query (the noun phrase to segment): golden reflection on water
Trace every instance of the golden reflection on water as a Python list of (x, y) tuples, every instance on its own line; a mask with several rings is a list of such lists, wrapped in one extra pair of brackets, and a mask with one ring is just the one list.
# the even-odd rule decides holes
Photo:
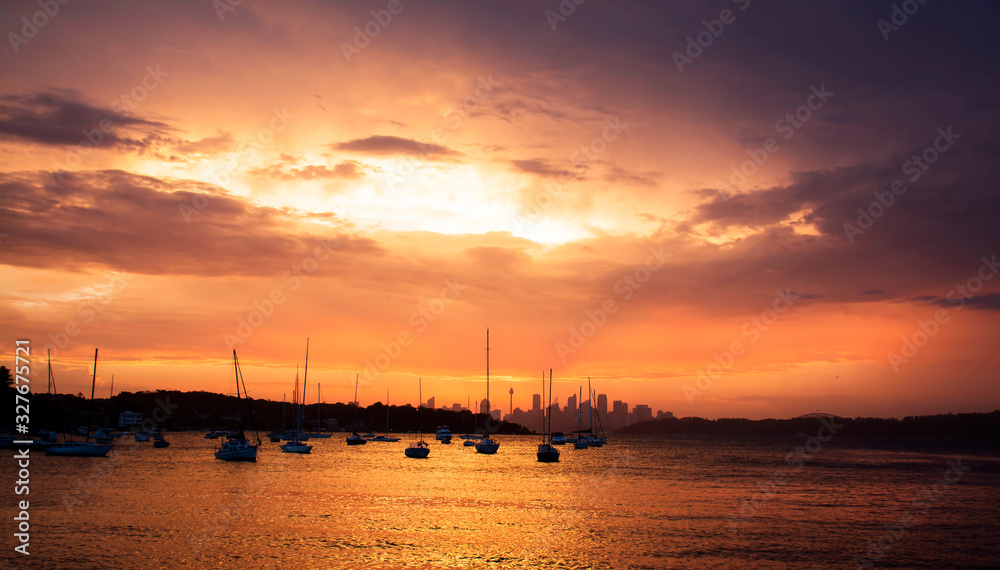
[[(559, 464), (537, 463), (534, 452), (540, 438), (502, 436), (499, 454), (487, 457), (459, 444), (432, 443), (428, 460), (408, 459), (402, 451), (414, 436), (404, 436), (400, 442), (347, 447), (342, 436), (315, 441), (311, 455), (284, 454), (275, 443), (264, 442), (259, 463), (226, 463), (211, 456), (215, 442), (195, 433), (172, 433), (170, 449), (153, 449), (150, 444), (118, 443), (111, 459), (32, 457), (33, 565), (75, 568), (138, 567), (344, 568), (361, 566), (385, 568), (518, 568), (548, 566), (563, 568), (649, 567), (824, 567), (831, 561), (846, 564), (863, 549), (864, 537), (892, 521), (892, 512), (904, 506), (945, 460), (934, 453), (828, 447), (734, 531), (727, 522), (781, 464), (793, 441), (687, 440), (614, 437), (606, 447), (579, 451), (565, 445)], [(982, 487), (967, 486), (950, 498), (967, 509), (961, 516), (938, 516), (941, 525), (993, 519), (994, 527), (979, 525), (977, 533), (995, 530), (1000, 472), (995, 454), (979, 458)], [(929, 555), (928, 536), (895, 547), (897, 561)]]

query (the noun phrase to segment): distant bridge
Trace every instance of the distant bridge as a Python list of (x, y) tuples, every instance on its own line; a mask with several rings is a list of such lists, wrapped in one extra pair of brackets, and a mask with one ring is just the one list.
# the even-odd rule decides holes
[(815, 412), (813, 413), (805, 414), (797, 417), (796, 419), (820, 419), (824, 418), (829, 419), (835, 419), (839, 417), (835, 415), (823, 412)]

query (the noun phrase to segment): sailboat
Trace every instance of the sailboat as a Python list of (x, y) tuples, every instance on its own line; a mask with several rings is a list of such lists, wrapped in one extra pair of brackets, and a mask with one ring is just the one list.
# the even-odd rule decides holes
[(400, 438), (390, 437), (389, 434), (389, 414), (388, 393), (387, 389), (386, 408), (386, 431), (385, 435), (380, 435), (372, 438), (368, 441), (379, 442), (396, 442), (400, 441)]
[[(499, 443), (492, 439), (489, 435), (488, 431), (484, 430), (486, 432), (481, 440), (474, 445), (476, 452), (484, 454), (495, 454), (499, 448)], [(488, 420), (490, 412), (489, 393), (489, 332), (487, 328), (487, 333), (486, 337), (487, 341), (486, 354), (487, 354), (486, 363), (486, 373), (487, 395), (486, 399), (487, 403), (486, 410)]]
[(321, 408), (323, 400), (322, 399), (321, 387), (320, 383), (317, 383), (317, 392), (318, 396), (317, 405), (317, 422), (316, 427), (317, 431), (313, 433), (309, 433), (305, 434), (308, 439), (327, 439), (331, 437), (331, 434), (321, 432)]
[[(233, 349), (234, 364), (237, 392), (237, 416), (238, 430), (234, 435), (229, 435), (220, 447), (215, 452), (215, 457), (222, 460), (233, 461), (256, 461), (260, 444), (260, 439), (255, 427), (256, 444), (251, 444), (245, 435), (242, 417), (242, 400), (246, 393), (246, 389), (238, 362), (236, 351)], [(247, 402), (247, 407), (251, 422), (253, 426), (252, 410)], [(241, 396), (241, 383), (243, 396)]]
[[(593, 404), (596, 400), (596, 389), (592, 390), (591, 397), (593, 416), (591, 417), (596, 417), (601, 434), (599, 438), (595, 433), (592, 434), (588, 444), (592, 447), (602, 447), (606, 441), (606, 438), (602, 423), (600, 419), (599, 411), (593, 407)], [(590, 421), (593, 424), (593, 419)], [(590, 382), (588, 377), (588, 384)], [(593, 426), (592, 424), (592, 430), (593, 433)]]
[(418, 379), (418, 432), (421, 436), (418, 442), (413, 443), (404, 450), (405, 456), (411, 458), (427, 458), (429, 454), (430, 449), (427, 443), (423, 441), (422, 434), (422, 379)]
[[(543, 417), (544, 432), (543, 437), (543, 443), (538, 446), (536, 456), (538, 462), (558, 462), (560, 453), (557, 448), (552, 445), (551, 438), (551, 414), (552, 369), (550, 367), (549, 382), (548, 403), (543, 414), (547, 414), (549, 423), (545, 426), (545, 418)], [(543, 400), (545, 396), (544, 371), (542, 376)]]
[(30, 448), (34, 450), (43, 450), (57, 443), (57, 434), (51, 429), (52, 419), (52, 402), (55, 397), (55, 383), (51, 365), (51, 350), (48, 351), (48, 382), (47, 393), (48, 393), (46, 421), (46, 430), (38, 432), (39, 438), (31, 442)]
[[(347, 445), (362, 445), (366, 444), (368, 440), (359, 435), (355, 430), (352, 436), (347, 437), (346, 440)], [(356, 375), (356, 385), (354, 405), (354, 418), (352, 428), (356, 428), (357, 424), (357, 418), (358, 402), (357, 400), (359, 375)]]
[(107, 456), (113, 446), (112, 444), (100, 444), (90, 441), (90, 428), (93, 412), (93, 406), (94, 390), (96, 382), (96, 369), (97, 365), (98, 349), (95, 348), (95, 352), (94, 367), (92, 381), (92, 391), (88, 415), (88, 420), (86, 432), (87, 440), (83, 442), (75, 441), (66, 441), (62, 444), (55, 444), (47, 447), (44, 452), (48, 455), (63, 456), (76, 456), (99, 457)]
[(582, 435), (585, 432), (581, 429), (582, 411), (582, 385), (580, 388), (577, 405), (578, 409), (578, 428), (575, 433), (577, 434), (573, 441), (575, 449), (588, 449), (588, 439)]
[[(305, 365), (303, 377), (302, 400), (297, 413), (292, 421), (299, 423), (295, 430), (296, 437), (281, 445), (282, 452), (293, 453), (306, 454), (310, 453), (313, 446), (306, 444), (300, 437), (303, 432), (305, 411), (305, 399), (308, 368), (308, 361), (309, 339), (307, 339)], [(298, 384), (296, 378), (296, 394), (298, 391)]]

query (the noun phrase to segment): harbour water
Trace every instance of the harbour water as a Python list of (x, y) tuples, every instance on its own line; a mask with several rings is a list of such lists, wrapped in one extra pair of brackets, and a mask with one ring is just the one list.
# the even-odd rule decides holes
[[(228, 463), (214, 459), (211, 450), (218, 442), (194, 433), (168, 433), (169, 449), (154, 449), (150, 443), (119, 442), (109, 458), (60, 458), (31, 453), (31, 556), (14, 555), (12, 532), (5, 532), (5, 560), (10, 567), (84, 568), (528, 568), (852, 568), (869, 563), (877, 567), (996, 568), (1000, 563), (1000, 450), (996, 443), (951, 441), (834, 439), (808, 450), (798, 470), (787, 459), (806, 438), (699, 438), (613, 437), (606, 447), (579, 451), (565, 445), (560, 463), (540, 464), (533, 456), (539, 437), (500, 436), (500, 453), (485, 457), (460, 444), (442, 445), (427, 436), (432, 452), (427, 460), (406, 459), (402, 451), (416, 436), (405, 434), (400, 442), (347, 447), (341, 435), (315, 441), (311, 455), (286, 454), (265, 439), (258, 463)], [(14, 481), (13, 461), (2, 462), (3, 480)]]

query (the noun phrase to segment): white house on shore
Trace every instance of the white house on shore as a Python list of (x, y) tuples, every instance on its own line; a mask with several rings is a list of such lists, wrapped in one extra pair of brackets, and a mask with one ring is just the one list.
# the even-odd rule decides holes
[(118, 428), (122, 429), (135, 427), (141, 425), (143, 417), (142, 413), (127, 411), (127, 410), (119, 414)]

